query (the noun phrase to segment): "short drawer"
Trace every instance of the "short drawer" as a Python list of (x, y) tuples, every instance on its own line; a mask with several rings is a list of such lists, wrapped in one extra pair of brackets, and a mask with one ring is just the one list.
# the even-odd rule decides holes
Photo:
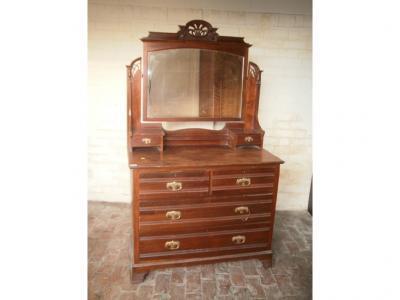
[(223, 251), (236, 253), (240, 249), (244, 250), (256, 247), (261, 247), (268, 248), (270, 244), (270, 228), (268, 227), (250, 229), (233, 231), (229, 230), (209, 233), (210, 232), (202, 232), (187, 234), (164, 236), (153, 236), (141, 237), (139, 242), (140, 258), (158, 258), (168, 256), (177, 256), (192, 255), (196, 253), (206, 254), (213, 251), (219, 252)]
[(264, 168), (240, 168), (224, 170), (217, 170), (213, 172), (212, 179), (212, 193), (217, 195), (220, 194), (254, 193), (264, 192), (273, 190), (275, 186), (276, 171), (275, 167), (266, 167)]
[(241, 134), (237, 136), (237, 145), (248, 145), (250, 146), (255, 145), (260, 146), (262, 141), (262, 137), (261, 134)]
[(162, 136), (158, 135), (134, 135), (132, 138), (132, 146), (137, 147), (149, 147), (160, 146), (162, 142)]
[(171, 172), (167, 171), (143, 172), (139, 173), (139, 180), (138, 184), (139, 190), (139, 196), (141, 200), (166, 197), (176, 198), (174, 197), (190, 197), (205, 196), (209, 194), (209, 172), (202, 170), (185, 170), (183, 171), (175, 171)]

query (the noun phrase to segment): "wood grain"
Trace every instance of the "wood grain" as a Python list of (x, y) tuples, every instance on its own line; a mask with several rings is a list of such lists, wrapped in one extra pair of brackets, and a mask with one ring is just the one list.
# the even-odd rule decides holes
[[(194, 20), (181, 27), (178, 33), (151, 33), (143, 40), (143, 58), (135, 59), (127, 68), (127, 138), (129, 166), (131, 173), (132, 199), (132, 221), (131, 280), (137, 283), (144, 279), (148, 271), (159, 268), (253, 258), (260, 258), (266, 267), (271, 266), (272, 258), (271, 246), (280, 168), (283, 160), (263, 149), (264, 131), (260, 126), (258, 120), (259, 95), (261, 80), (261, 70), (257, 65), (248, 61), (248, 50), (251, 45), (244, 42), (243, 38), (220, 36), (212, 25), (202, 20)], [(228, 119), (222, 130), (188, 129), (173, 131), (164, 130), (159, 122), (141, 122), (147, 120), (147, 93), (141, 90), (147, 91), (148, 52), (179, 48), (192, 48), (222, 51), (242, 56), (244, 60), (244, 72), (241, 117), (237, 119)], [(179, 247), (172, 249), (166, 248), (165, 242), (179, 242)], [(206, 65), (202, 69), (202, 77), (207, 76), (208, 69)], [(185, 119), (170, 119), (167, 121), (189, 121)], [(225, 95), (230, 95), (236, 87), (232, 87)], [(205, 93), (203, 97), (206, 104), (209, 95)], [(171, 213), (175, 217), (179, 212), (179, 218), (173, 219)], [(197, 118), (202, 122), (208, 118)], [(232, 112), (239, 109), (232, 107)], [(228, 104), (230, 99), (224, 99)]]

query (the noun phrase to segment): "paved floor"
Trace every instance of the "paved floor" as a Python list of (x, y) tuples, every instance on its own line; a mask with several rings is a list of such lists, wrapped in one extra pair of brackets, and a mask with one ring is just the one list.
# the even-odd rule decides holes
[(117, 204), (97, 202), (89, 202), (88, 209), (89, 213), (88, 270), (88, 299), (114, 299), (119, 300), (130, 299), (274, 299), (311, 300), (312, 266), (312, 218), (307, 212), (277, 211), (273, 245), (273, 267), (269, 269), (264, 269), (258, 260), (252, 260), (182, 268), (174, 268), (154, 271), (150, 273), (142, 284), (130, 284), (128, 264), (129, 258), (130, 209), (128, 204)]

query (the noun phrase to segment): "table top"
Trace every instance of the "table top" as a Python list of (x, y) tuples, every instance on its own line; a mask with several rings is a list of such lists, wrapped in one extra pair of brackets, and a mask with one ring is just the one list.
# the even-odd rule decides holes
[(129, 153), (129, 164), (130, 168), (165, 167), (187, 167), (210, 166), (224, 166), (241, 165), (264, 164), (282, 164), (284, 161), (264, 149), (254, 148), (237, 148), (233, 149), (226, 147), (206, 147), (170, 147), (161, 152), (153, 148), (145, 148), (135, 149)]

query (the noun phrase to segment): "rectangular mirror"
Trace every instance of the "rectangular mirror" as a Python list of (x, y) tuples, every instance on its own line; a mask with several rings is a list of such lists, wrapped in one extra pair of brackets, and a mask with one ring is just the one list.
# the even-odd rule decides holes
[(241, 118), (243, 83), (243, 73), (244, 57), (220, 51), (197, 49), (172, 49), (159, 51), (149, 52), (148, 57), (147, 110), (147, 120), (189, 119), (198, 120), (206, 119), (211, 120), (233, 120)]

